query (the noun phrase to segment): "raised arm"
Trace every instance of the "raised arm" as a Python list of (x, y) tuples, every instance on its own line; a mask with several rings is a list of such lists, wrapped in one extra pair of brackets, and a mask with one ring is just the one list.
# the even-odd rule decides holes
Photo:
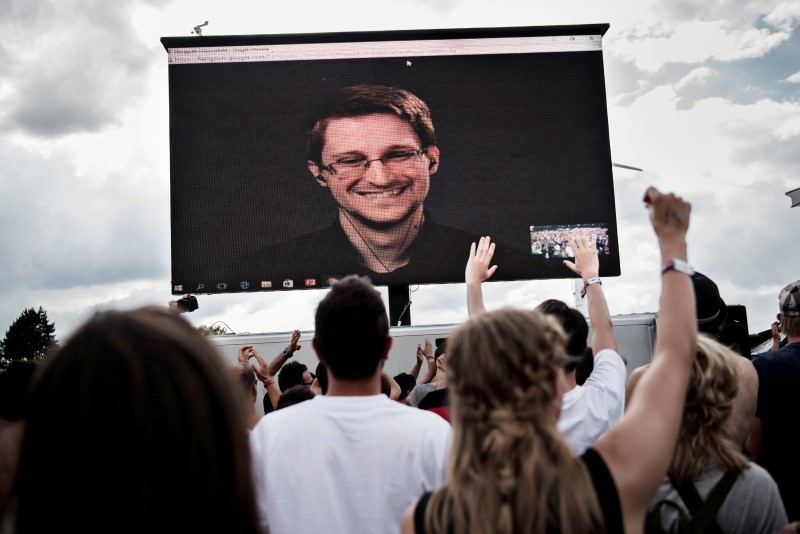
[(497, 265), (489, 267), (495, 248), (495, 244), (491, 242), (491, 238), (487, 236), (481, 237), (478, 244), (472, 243), (468, 260), (465, 271), (465, 279), (467, 290), (467, 297), (468, 313), (469, 317), (475, 317), (485, 312), (482, 294), (482, 283), (490, 278), (497, 269)]
[(773, 352), (780, 350), (780, 344), (781, 340), (780, 335), (780, 321), (776, 321), (771, 324), (771, 328), (772, 344), (771, 349)]
[(389, 384), (390, 390), (389, 399), (397, 401), (399, 398), (401, 393), (401, 389), (399, 385), (389, 373), (382, 369), (381, 374), (386, 380)]
[(592, 330), (592, 348), (595, 358), (602, 349), (611, 349), (618, 353), (618, 349), (613, 330), (613, 324), (599, 277), (599, 258), (597, 253), (595, 236), (588, 237), (583, 230), (578, 230), (571, 238), (571, 244), (575, 258), (575, 263), (565, 260), (563, 264), (582, 278), (588, 305), (588, 309)]
[(281, 392), (270, 371), (270, 367), (261, 356), (255, 348), (251, 347), (248, 353), (248, 358), (252, 357), (256, 359), (258, 365), (250, 365), (257, 377), (263, 384), (264, 395), (269, 399), (273, 409), (275, 409), (280, 398)]
[(288, 359), (291, 358), (296, 351), (300, 350), (301, 346), (298, 342), (301, 334), (299, 330), (294, 330), (291, 337), (290, 342), (282, 352), (278, 353), (269, 365), (269, 372), (270, 376), (275, 376)]
[(426, 384), (431, 382), (435, 376), (437, 370), (432, 342), (426, 336), (424, 349), (418, 345), (417, 352), (417, 358), (424, 357), (427, 363), (427, 368), (426, 373), (420, 383), (422, 384)]
[[(615, 481), (619, 495), (626, 531), (641, 532), (645, 512), (671, 462), (682, 418), (683, 406), (695, 350), (697, 332), (695, 302), (691, 276), (677, 269), (665, 268), (662, 275), (662, 287), (657, 336), (652, 363), (640, 379), (622, 420), (598, 440), (594, 446), (604, 459)], [(686, 236), (691, 206), (673, 194), (662, 194), (654, 188), (648, 188), (644, 200), (650, 212), (651, 222), (658, 238), (662, 261), (667, 265), (674, 260), (687, 261)]]
[(418, 346), (415, 356), (415, 362), (412, 368), (409, 373), (416, 380), (418, 380), (419, 374), (421, 369), (421, 365), (424, 358), (424, 355), (422, 351), (421, 347)]

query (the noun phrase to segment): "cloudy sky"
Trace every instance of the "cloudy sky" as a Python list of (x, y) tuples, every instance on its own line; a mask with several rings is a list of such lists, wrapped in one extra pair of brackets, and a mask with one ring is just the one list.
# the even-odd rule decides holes
[[(682, 194), (693, 203), (689, 262), (717, 282), (726, 303), (746, 305), (751, 333), (766, 329), (775, 315), (779, 288), (800, 277), (797, 247), (800, 213), (784, 194), (800, 185), (800, 1), (735, 1), (641, 0), (636, 2), (477, 0), (320, 1), (290, 2), (230, 0), (226, 3), (198, 0), (108, 2), (101, 0), (0, 0), (0, 336), (25, 307), (45, 307), (61, 340), (95, 309), (126, 308), (170, 301), (169, 173), (167, 55), (159, 40), (162, 36), (189, 36), (194, 25), (209, 20), (204, 35), (222, 35), (603, 23), (611, 24), (603, 40), (612, 160), (645, 169), (643, 173), (614, 169), (614, 177), (623, 275), (603, 281), (613, 315), (657, 311), (660, 286), (657, 248), (640, 199), (647, 185)], [(323, 291), (307, 291), (200, 297), (200, 309), (188, 316), (195, 324), (223, 321), (237, 332), (274, 332), (313, 328), (313, 310)], [(463, 286), (458, 284), (411, 288), (413, 324), (455, 323), (467, 318)], [(547, 298), (572, 299), (572, 283), (560, 281), (490, 283), (485, 291), (488, 308), (509, 304), (530, 307)]]

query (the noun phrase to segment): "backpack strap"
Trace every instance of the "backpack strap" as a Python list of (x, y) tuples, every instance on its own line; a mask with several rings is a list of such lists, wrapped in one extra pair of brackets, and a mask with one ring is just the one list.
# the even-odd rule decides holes
[(696, 532), (714, 532), (716, 528), (720, 533), (722, 532), (715, 520), (715, 516), (725, 500), (729, 492), (738, 478), (738, 473), (729, 470), (714, 487), (709, 494), (702, 508), (692, 519), (691, 524), (696, 527)]
[(664, 530), (662, 522), (662, 508), (672, 508), (678, 516), (678, 524), (677, 533), (686, 533), (689, 523), (689, 519), (687, 518), (683, 508), (673, 501), (667, 500), (662, 500), (648, 510), (645, 521), (645, 534), (663, 534)]
[(431, 492), (425, 492), (418, 501), (414, 511), (414, 522), (415, 532), (418, 534), (425, 534), (425, 525), (424, 521), (425, 513), (428, 503), (432, 494)]
[(732, 487), (738, 477), (738, 473), (728, 470), (712, 489), (704, 503), (692, 482), (688, 481), (680, 485), (673, 484), (692, 515), (689, 526), (691, 532), (707, 532), (711, 534), (724, 534), (716, 522), (715, 517)]

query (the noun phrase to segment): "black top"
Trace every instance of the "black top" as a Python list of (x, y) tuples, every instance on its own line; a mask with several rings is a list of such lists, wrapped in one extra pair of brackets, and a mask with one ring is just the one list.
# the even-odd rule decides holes
[(759, 378), (759, 384), (756, 414), (762, 421), (763, 452), (759, 462), (769, 473), (777, 483), (790, 522), (800, 520), (800, 455), (797, 450), (797, 444), (800, 439), (800, 427), (797, 423), (797, 415), (800, 404), (800, 388), (796, 387), (800, 379), (800, 343), (791, 343), (774, 352), (770, 351), (758, 354), (752, 361)]
[[(605, 532), (609, 534), (624, 533), (621, 508), (617, 490), (612, 477), (602, 457), (594, 449), (589, 448), (580, 458), (584, 463), (589, 473), (598, 499), (605, 523)], [(425, 534), (424, 515), (432, 492), (426, 492), (419, 500), (414, 511), (414, 525), (416, 534)]]
[(425, 395), (418, 405), (419, 409), (429, 410), (429, 409), (449, 406), (449, 397), (447, 388), (443, 388), (432, 391)]

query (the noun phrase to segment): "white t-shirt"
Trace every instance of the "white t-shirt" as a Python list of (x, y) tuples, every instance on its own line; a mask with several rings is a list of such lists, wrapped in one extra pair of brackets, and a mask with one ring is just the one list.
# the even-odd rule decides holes
[(271, 534), (294, 533), (399, 533), (403, 510), (424, 492), (436, 489), (443, 482), (451, 432), (450, 425), (438, 415), (401, 404), (381, 394), (367, 397), (321, 396), (265, 415), (251, 433), (250, 439), (257, 504), (261, 528)]
[(561, 411), (556, 427), (564, 437), (576, 455), (581, 455), (588, 448), (623, 415), (625, 388), (627, 373), (624, 361), (618, 353), (610, 349), (603, 349), (595, 355), (593, 371), (582, 386), (577, 386), (563, 395)]

